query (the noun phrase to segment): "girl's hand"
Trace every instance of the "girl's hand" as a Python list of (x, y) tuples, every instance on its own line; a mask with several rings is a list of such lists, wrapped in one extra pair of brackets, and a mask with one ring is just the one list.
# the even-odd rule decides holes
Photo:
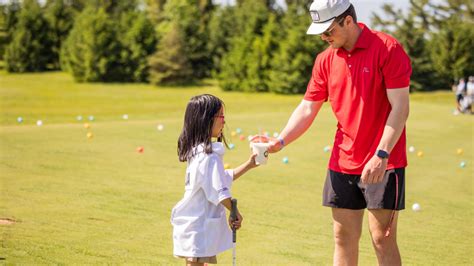
[(248, 162), (249, 167), (252, 168), (259, 166), (260, 165), (256, 163), (256, 158), (257, 154), (252, 154), (249, 159)]
[(237, 216), (235, 221), (232, 221), (230, 214), (228, 219), (229, 225), (231, 229), (235, 228), (236, 230), (240, 229), (242, 222), (243, 218), (238, 210), (237, 211)]

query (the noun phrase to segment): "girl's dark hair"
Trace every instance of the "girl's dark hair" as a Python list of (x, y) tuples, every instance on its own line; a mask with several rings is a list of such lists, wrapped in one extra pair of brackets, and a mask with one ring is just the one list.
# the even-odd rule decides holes
[[(178, 156), (180, 161), (182, 162), (190, 160), (195, 154), (195, 152), (193, 148), (202, 143), (204, 144), (204, 150), (207, 154), (212, 153), (212, 148), (211, 141), (214, 118), (225, 104), (220, 99), (215, 96), (208, 94), (204, 94), (192, 97), (187, 105), (184, 120), (183, 128), (178, 140)], [(216, 140), (221, 142), (223, 141), (226, 146), (228, 146), (223, 135)]]

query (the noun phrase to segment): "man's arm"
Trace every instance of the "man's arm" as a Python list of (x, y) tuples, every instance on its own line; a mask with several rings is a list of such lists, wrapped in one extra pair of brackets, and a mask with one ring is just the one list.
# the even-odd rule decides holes
[[(298, 138), (310, 127), (318, 113), (324, 101), (313, 101), (301, 100), (303, 101), (299, 104), (290, 117), (285, 127), (280, 134), (279, 138), (283, 139), (284, 144), (287, 145), (292, 142)], [(268, 151), (272, 153), (277, 152), (283, 148), (280, 141), (273, 139), (269, 147)]]
[[(388, 89), (387, 92), (388, 99), (392, 108), (387, 120), (382, 137), (376, 150), (383, 150), (390, 153), (402, 134), (409, 112), (409, 87), (405, 88), (395, 89)], [(363, 183), (377, 183), (382, 181), (387, 165), (388, 159), (381, 159), (376, 155), (374, 155), (365, 166), (362, 173), (361, 179)]]

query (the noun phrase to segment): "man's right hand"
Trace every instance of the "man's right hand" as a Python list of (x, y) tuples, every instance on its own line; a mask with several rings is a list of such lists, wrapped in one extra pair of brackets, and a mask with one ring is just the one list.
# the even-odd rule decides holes
[(268, 137), (264, 135), (254, 135), (250, 140), (250, 142), (258, 142), (269, 143), (268, 152), (271, 153), (275, 153), (281, 150), (283, 147), (280, 142), (278, 138), (270, 137)]

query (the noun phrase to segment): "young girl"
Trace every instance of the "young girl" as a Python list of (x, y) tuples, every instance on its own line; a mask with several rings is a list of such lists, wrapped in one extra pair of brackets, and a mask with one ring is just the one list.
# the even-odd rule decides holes
[[(255, 162), (255, 155), (237, 168), (225, 171), (222, 160), (225, 150), (223, 142), (226, 143), (222, 132), (225, 123), (224, 116), (224, 103), (218, 98), (208, 93), (191, 98), (186, 109), (183, 129), (178, 141), (178, 152), (179, 160), (188, 162), (185, 178), (185, 191), (183, 199), (176, 204), (172, 211), (171, 220), (173, 230), (174, 256), (186, 259), (186, 265), (202, 265), (206, 263), (217, 264), (216, 255), (232, 247), (232, 233), (227, 224), (225, 209), (231, 210), (231, 196), (230, 191), (232, 182), (249, 170), (257, 166)], [(241, 215), (237, 210), (237, 219), (233, 222), (229, 219), (229, 225), (239, 229), (243, 220)], [(216, 138), (217, 142), (212, 142), (212, 138)]]

